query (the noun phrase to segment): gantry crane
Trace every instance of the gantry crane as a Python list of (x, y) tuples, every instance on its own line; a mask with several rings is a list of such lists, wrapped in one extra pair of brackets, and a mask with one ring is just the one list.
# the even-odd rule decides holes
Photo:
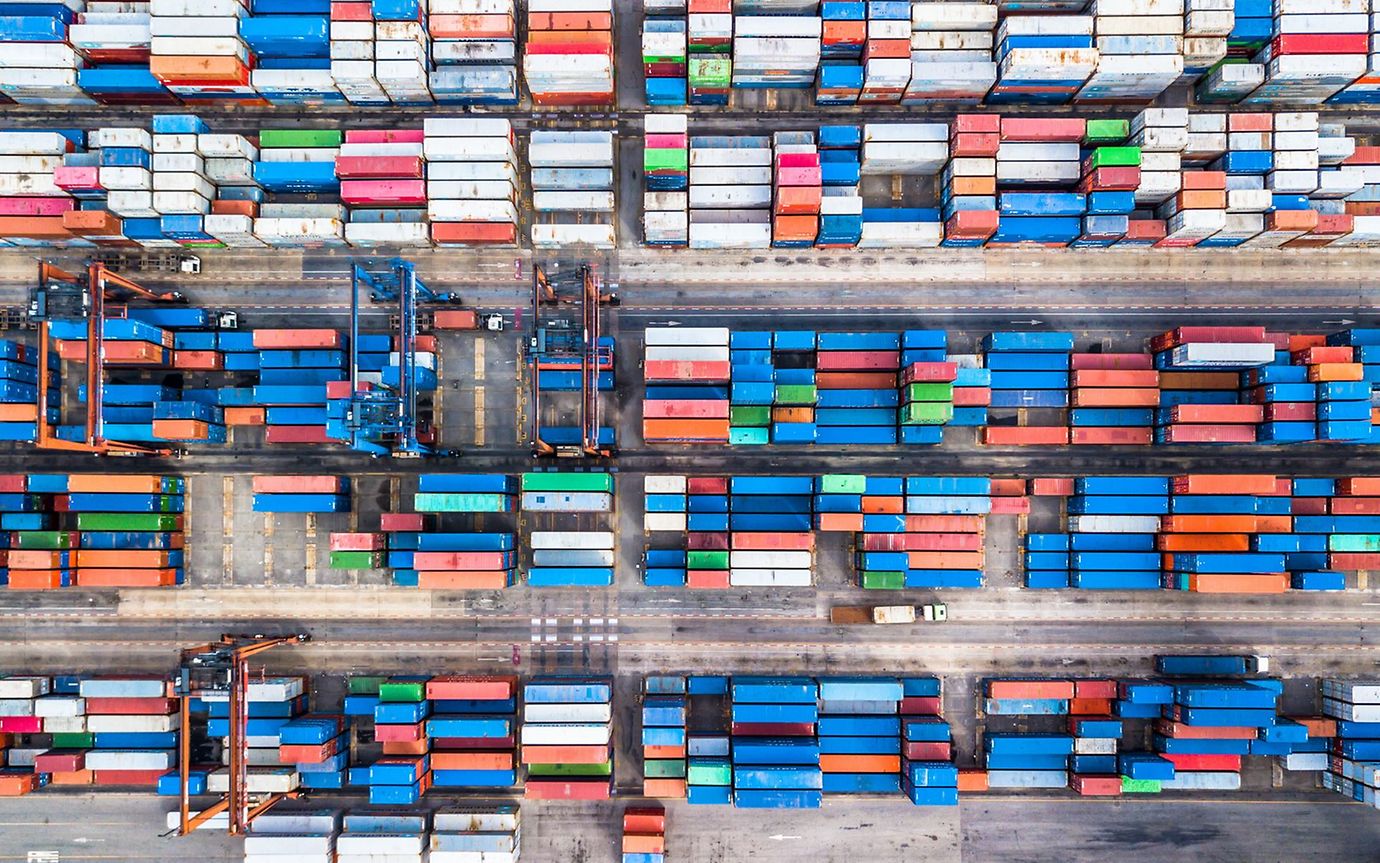
[[(306, 643), (312, 639), (308, 633), (284, 636), (242, 635), (222, 635), (220, 642), (183, 649), (174, 692), (180, 703), (179, 743), (180, 815), (179, 835), (187, 835), (222, 812), (227, 812), (229, 833), (242, 834), (257, 816), (283, 800), (298, 797), (298, 792), (272, 793), (252, 801), (247, 786), (247, 743), (249, 659), (278, 646)], [(191, 757), (190, 699), (212, 692), (227, 694), (229, 706), (229, 784), (227, 793), (193, 817), (190, 813), (190, 791), (189, 784)]]
[[(533, 318), (537, 329), (532, 341), (531, 398), (533, 454), (538, 457), (611, 457), (614, 449), (600, 438), (602, 413), (599, 396), (599, 375), (602, 362), (601, 339), (602, 305), (618, 305), (617, 294), (605, 293), (591, 266), (581, 265), (578, 269), (579, 283), (564, 295), (558, 290), (561, 286), (549, 278), (545, 267), (539, 264), (533, 267)], [(542, 434), (540, 369), (543, 358), (577, 357), (581, 371), (580, 438), (578, 446), (547, 442)], [(542, 307), (580, 303), (580, 334), (571, 333), (573, 321), (555, 321), (558, 327), (542, 326)]]
[[(175, 303), (186, 301), (180, 292), (157, 293), (107, 269), (104, 263), (90, 262), (84, 272), (74, 273), (40, 261), (36, 286), (30, 300), (29, 318), (38, 323), (38, 365), (36, 443), (40, 448), (91, 453), (101, 455), (170, 455), (172, 450), (107, 440), (104, 433), (103, 406), (103, 384), (105, 375), (104, 324), (108, 314), (120, 310), (115, 304), (136, 300), (158, 303)], [(50, 324), (54, 321), (86, 321), (86, 406), (82, 440), (66, 440), (55, 435), (47, 416), (47, 395), (51, 384), (50, 355)]]
[[(414, 264), (399, 258), (383, 260), (369, 259), (354, 262), (352, 268), (350, 363), (350, 401), (344, 418), (353, 448), (377, 455), (390, 454), (401, 457), (418, 457), (432, 454), (433, 450), (419, 441), (416, 341), (418, 334), (418, 305), (424, 303), (439, 304), (460, 303), (459, 295), (434, 291), (417, 278)], [(400, 380), (397, 388), (364, 389), (359, 382), (360, 287), (367, 288), (373, 303), (397, 302), (397, 345), (399, 354)], [(380, 439), (392, 439), (392, 448), (379, 443)]]

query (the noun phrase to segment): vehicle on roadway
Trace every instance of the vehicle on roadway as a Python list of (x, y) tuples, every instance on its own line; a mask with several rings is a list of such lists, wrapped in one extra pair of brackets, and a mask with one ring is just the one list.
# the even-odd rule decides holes
[(843, 606), (835, 607), (830, 610), (830, 623), (850, 625), (856, 624), (893, 625), (911, 624), (922, 618), (925, 622), (942, 622), (947, 620), (947, 606), (943, 603), (934, 603), (920, 606), (918, 615), (916, 606), (908, 605), (870, 606)]

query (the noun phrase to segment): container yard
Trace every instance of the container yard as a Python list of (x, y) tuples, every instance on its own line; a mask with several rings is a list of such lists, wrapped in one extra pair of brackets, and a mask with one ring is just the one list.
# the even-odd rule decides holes
[(661, 863), (679, 861), (1007, 863), (1370, 860), (1380, 835), (1380, 297), (1373, 280), (1380, 237), (1380, 4), (1360, 0), (0, 0), (0, 859), (270, 863)]

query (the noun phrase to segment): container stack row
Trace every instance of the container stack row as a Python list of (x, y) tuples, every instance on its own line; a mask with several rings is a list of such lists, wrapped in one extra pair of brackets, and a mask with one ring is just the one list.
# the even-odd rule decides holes
[(524, 720), (521, 732), (522, 759), (529, 773), (524, 792), (528, 799), (561, 800), (604, 800), (611, 797), (614, 759), (612, 712), (612, 681), (606, 678), (537, 677), (523, 686)]
[(614, 510), (614, 475), (605, 472), (557, 473), (523, 473), (520, 484), (522, 510), (533, 524), (528, 542), (533, 558), (527, 571), (528, 585), (534, 587), (591, 587), (610, 586), (614, 583), (616, 538), (611, 521)]
[[(11, 339), (0, 339), (0, 428), (0, 439), (8, 441), (34, 441), (37, 437), (37, 425), (39, 406), (38, 350), (34, 347)], [(54, 427), (61, 422), (61, 359), (54, 354), (49, 354), (48, 361), (50, 380), (43, 402), (45, 420)]]
[(303, 863), (370, 863), (382, 858), (399, 863), (421, 863), (426, 859), (442, 863), (465, 863), (478, 857), (496, 863), (516, 863), (520, 856), (520, 820), (518, 807), (510, 804), (482, 805), (457, 805), (431, 813), (367, 812), (341, 813), (333, 810), (283, 811), (266, 812), (257, 817), (245, 838), (245, 863), (261, 863), (279, 856), (289, 856)]
[(1066, 492), (1067, 533), (1033, 533), (1026, 536), (1026, 587), (1134, 590), (1168, 589), (1220, 593), (1281, 593), (1288, 590), (1344, 590), (1347, 585), (1346, 572), (1367, 570), (1378, 562), (1375, 534), (1380, 528), (1374, 494), (1380, 493), (1380, 482), (1366, 476), (1340, 480), (1278, 477), (1271, 475), (1191, 475), (1179, 477), (1082, 477), (1057, 490), (1038, 481), (1035, 495)]
[(820, 529), (847, 529), (855, 531), (855, 564), (859, 587), (870, 590), (896, 590), (908, 588), (980, 588), (984, 582), (986, 516), (994, 511), (993, 487), (998, 481), (980, 477), (860, 477), (861, 495), (843, 502), (849, 514), (845, 528), (842, 518), (820, 516)]
[(310, 476), (261, 475), (252, 478), (253, 511), (263, 513), (326, 513), (347, 512), (351, 510), (350, 477), (328, 475)]
[(615, 247), (615, 137), (612, 131), (533, 131), (530, 136), (528, 159), (532, 172), (533, 210), (539, 217), (533, 222), (531, 239), (534, 248), (558, 248), (569, 245), (611, 248)]
[(519, 217), (517, 205), (521, 184), (517, 168), (516, 140), (509, 120), (500, 118), (429, 118), (424, 121), (424, 152), (427, 162), (427, 217), (431, 225), (431, 241), (441, 247), (480, 245), (510, 245), (516, 243)]
[(649, 675), (643, 680), (642, 707), (643, 794), (647, 797), (669, 799), (684, 799), (686, 795), (687, 720), (688, 714), (686, 677), (673, 675)]
[[(250, 682), (247, 689), (247, 789), (253, 794), (288, 793), (304, 785), (304, 777), (318, 767), (325, 787), (338, 787), (338, 775), (344, 768), (329, 760), (324, 763), (311, 761), (315, 756), (300, 750), (284, 739), (284, 728), (307, 714), (310, 693), (304, 677), (267, 677)], [(206, 792), (216, 794), (229, 793), (229, 744), (231, 715), (229, 691), (201, 692), (198, 696), (207, 713), (207, 736), (222, 743), (221, 765), (206, 775)], [(306, 755), (302, 760), (309, 768), (305, 775), (295, 763), (282, 761), (285, 753), (290, 759)], [(289, 736), (288, 740), (305, 738)], [(304, 732), (309, 740), (312, 732)]]
[(182, 584), (185, 580), (183, 510), (185, 484), (182, 478), (151, 475), (64, 474), (19, 474), (0, 476), (0, 523), (9, 536), (2, 581), (12, 590), (48, 590), (69, 587), (96, 588), (167, 587)]
[(614, 9), (611, 0), (534, 0), (527, 5), (527, 37), (523, 55), (523, 75), (533, 104), (537, 106), (613, 106), (615, 98)]
[(646, 181), (643, 213), (644, 243), (655, 246), (686, 246), (689, 242), (688, 180), (689, 172), (688, 118), (682, 114), (649, 114), (645, 119), (643, 170)]
[(666, 815), (664, 808), (657, 806), (627, 807), (623, 812), (621, 850), (621, 863), (664, 863), (666, 855), (665, 841)]
[(646, 101), (650, 107), (675, 107), (687, 105), (688, 96), (688, 58), (689, 48), (687, 6), (685, 0), (644, 0), (641, 45)]
[(1369, 806), (1380, 808), (1380, 798), (1376, 795), (1380, 786), (1380, 724), (1380, 681), (1325, 679), (1322, 683), (1322, 713), (1335, 723), (1335, 740), (1327, 759), (1325, 772), (1319, 774), (1322, 787)]

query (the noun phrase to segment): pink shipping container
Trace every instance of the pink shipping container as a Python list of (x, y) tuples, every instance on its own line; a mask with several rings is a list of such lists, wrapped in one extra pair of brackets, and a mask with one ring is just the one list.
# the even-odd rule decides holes
[(371, 144), (392, 143), (424, 143), (425, 137), (423, 129), (392, 129), (390, 130), (346, 130), (344, 138), (345, 143)]
[(26, 716), (2, 716), (0, 720), (0, 732), (19, 734), (35, 734), (42, 733), (43, 721), (42, 717)]
[(424, 179), (424, 162), (420, 156), (394, 156), (390, 157), (368, 156), (338, 156), (335, 163), (337, 177), (344, 179), (359, 179), (374, 178), (378, 179), (401, 178)]
[(416, 552), (413, 556), (413, 567), (419, 570), (499, 570), (507, 568), (510, 558), (508, 552)]
[(903, 715), (914, 715), (930, 716), (939, 715), (941, 711), (941, 697), (911, 696), (902, 699), (899, 712)]
[(252, 477), (252, 491), (256, 494), (280, 493), (317, 494), (338, 494), (340, 487), (340, 477), (322, 475), (310, 476), (286, 475), (272, 476), (265, 475)]
[(54, 171), (54, 184), (61, 188), (69, 190), (76, 189), (100, 189), (99, 176), (99, 167), (58, 166)]
[(26, 491), (27, 487), (27, 476), (19, 474), (8, 474), (4, 475), (0, 475), (0, 493), (22, 493)]
[(1147, 445), (1152, 443), (1152, 432), (1150, 428), (1128, 427), (1124, 428), (1108, 427), (1080, 427), (1071, 429), (1070, 443), (1077, 445)]
[(1071, 367), (1072, 371), (1097, 370), (1148, 370), (1153, 368), (1153, 358), (1150, 354), (1122, 353), (1094, 354), (1090, 353), (1076, 353), (1071, 355)]
[(726, 361), (696, 361), (650, 360), (645, 362), (644, 377), (646, 381), (704, 381), (709, 382), (728, 381), (730, 373), (730, 363)]
[(1086, 120), (1077, 118), (1057, 118), (1053, 117), (1031, 118), (1018, 118), (1002, 117), (1000, 123), (1000, 132), (1002, 141), (1023, 142), (1081, 142), (1086, 132)]
[(1254, 443), (1256, 439), (1256, 428), (1251, 425), (1211, 425), (1176, 424), (1165, 427), (1164, 439), (1166, 443)]
[(867, 551), (979, 551), (983, 549), (983, 536), (978, 533), (951, 533), (875, 533), (863, 534), (861, 538), (860, 550)]
[(386, 548), (385, 536), (379, 533), (331, 533), (330, 538), (330, 550), (335, 551), (367, 551), (382, 550)]
[(904, 370), (902, 383), (927, 382), (950, 382), (956, 379), (957, 373), (957, 365), (952, 362), (927, 362), (923, 363), (913, 363)]
[(370, 179), (372, 180), (345, 180), (341, 182), (340, 197), (343, 202), (353, 205), (424, 205), (427, 201), (425, 180)]
[(1177, 423), (1237, 424), (1258, 423), (1264, 420), (1264, 408), (1259, 405), (1178, 405), (1171, 409), (1171, 421)]
[(644, 402), (643, 413), (645, 418), (690, 418), (723, 419), (728, 418), (730, 405), (729, 401), (707, 400), (649, 400)]
[(516, 677), (497, 675), (456, 675), (434, 677), (427, 682), (426, 695), (428, 699), (439, 700), (500, 700), (512, 697), (516, 686)]
[(995, 133), (1000, 131), (1002, 126), (1002, 117), (997, 114), (960, 114), (955, 117), (952, 126), (952, 133)]
[(822, 181), (821, 168), (817, 166), (801, 167), (783, 167), (777, 171), (777, 185), (782, 186), (820, 186)]
[(380, 520), (380, 529), (384, 532), (419, 532), (425, 530), (427, 520), (425, 514), (413, 513), (383, 513)]
[(267, 427), (265, 437), (266, 443), (291, 444), (326, 444), (334, 442), (328, 435), (326, 426), (289, 426), (279, 425)]
[(998, 497), (992, 499), (991, 514), (998, 515), (1022, 515), (1031, 513), (1031, 504), (1029, 499), (1025, 497)]
[(813, 550), (815, 546), (815, 533), (734, 533), (731, 537), (731, 548), (737, 550)]
[(685, 149), (688, 145), (688, 135), (681, 133), (668, 134), (663, 133), (659, 134), (647, 134), (644, 138), (644, 148), (649, 149)]
[(257, 349), (334, 349), (342, 346), (342, 333), (338, 330), (312, 329), (255, 329), (253, 333), (253, 347)]
[(12, 198), (0, 198), (0, 216), (58, 216), (76, 209), (76, 203), (74, 199), (57, 197), (51, 198), (25, 197), (16, 197)]

